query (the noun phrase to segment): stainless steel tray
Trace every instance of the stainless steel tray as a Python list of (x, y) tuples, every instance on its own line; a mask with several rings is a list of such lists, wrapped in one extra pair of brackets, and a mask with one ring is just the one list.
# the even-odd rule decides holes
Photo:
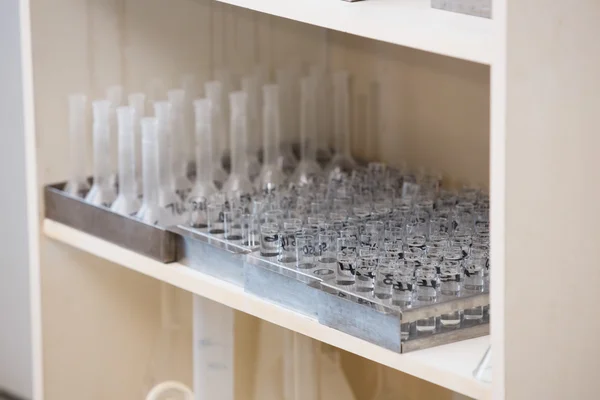
[(44, 189), (45, 213), (46, 217), (134, 251), (162, 262), (167, 263), (176, 261), (177, 255), (177, 236), (163, 227), (148, 224), (131, 217), (115, 213), (105, 207), (92, 205), (86, 202), (81, 198), (72, 196), (62, 190), (65, 185), (65, 181), (51, 185), (47, 185)]

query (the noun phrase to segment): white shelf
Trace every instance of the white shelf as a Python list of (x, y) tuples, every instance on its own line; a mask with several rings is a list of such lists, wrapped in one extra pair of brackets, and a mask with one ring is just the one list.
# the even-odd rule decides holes
[(493, 50), (492, 41), (493, 20), (434, 9), (430, 8), (430, 0), (369, 0), (352, 3), (340, 0), (218, 0), (225, 3), (334, 30), (426, 51), (484, 64), (491, 64)]
[(244, 292), (242, 288), (191, 269), (178, 263), (164, 264), (67, 226), (50, 220), (44, 220), (43, 230), (47, 236), (99, 257), (241, 311), (364, 357), (476, 399), (486, 399), (491, 386), (478, 381), (472, 377), (472, 372), (483, 355), (489, 344), (489, 336), (464, 341), (401, 355), (325, 326), (312, 319)]

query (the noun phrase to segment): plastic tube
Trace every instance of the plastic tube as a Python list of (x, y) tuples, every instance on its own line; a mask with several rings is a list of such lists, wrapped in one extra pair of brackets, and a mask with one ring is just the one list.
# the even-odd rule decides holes
[(71, 195), (84, 198), (90, 188), (86, 174), (87, 136), (87, 97), (82, 94), (73, 94), (68, 97), (69, 109), (69, 129), (70, 173), (69, 180), (66, 185), (64, 190)]
[(117, 198), (111, 207), (111, 211), (126, 215), (133, 215), (139, 210), (140, 206), (136, 191), (135, 172), (135, 133), (134, 129), (135, 111), (132, 107), (117, 107), (118, 133), (118, 153), (119, 170), (118, 174), (119, 182), (119, 192)]
[(321, 169), (316, 160), (317, 121), (316, 108), (316, 79), (313, 77), (307, 77), (302, 79), (301, 84), (301, 99), (300, 110), (301, 120), (300, 143), (300, 161), (295, 171), (292, 181), (302, 185), (309, 184), (313, 177), (321, 173)]
[(111, 142), (110, 118), (111, 104), (108, 100), (100, 100), (92, 103), (93, 115), (93, 165), (93, 185), (85, 199), (88, 202), (95, 205), (109, 207), (116, 198), (116, 190), (111, 179), (111, 160), (110, 156)]
[[(185, 210), (183, 202), (179, 196), (175, 193), (175, 181), (172, 158), (173, 154), (172, 146), (174, 145), (171, 135), (171, 125), (170, 121), (171, 105), (167, 102), (158, 102), (154, 104), (155, 114), (157, 121), (159, 180), (159, 190), (158, 203), (161, 210), (161, 225), (175, 225), (183, 222), (184, 218)], [(163, 213), (166, 213), (169, 217), (162, 218)]]
[(111, 167), (111, 181), (113, 185), (117, 186), (118, 182), (117, 178), (118, 164), (118, 146), (117, 123), (116, 109), (123, 104), (123, 87), (118, 85), (114, 85), (106, 88), (106, 99), (111, 103), (109, 118), (109, 126), (111, 133), (110, 151)]
[(173, 171), (173, 180), (175, 191), (182, 201), (186, 200), (191, 190), (192, 184), (187, 176), (188, 168), (188, 148), (191, 146), (187, 139), (187, 129), (184, 116), (185, 92), (183, 89), (176, 89), (168, 92), (168, 98), (171, 106), (170, 117), (170, 155)]
[(247, 163), (247, 169), (251, 181), (254, 181), (260, 172), (261, 166), (258, 160), (258, 154), (260, 147), (261, 125), (262, 127), (260, 112), (260, 88), (257, 76), (250, 76), (242, 79), (242, 90), (248, 95), (248, 140)]
[(231, 167), (231, 172), (228, 179), (223, 186), (223, 190), (227, 195), (244, 196), (252, 195), (253, 188), (248, 176), (248, 171), (246, 170), (247, 160), (246, 156), (247, 148), (247, 96), (245, 92), (235, 92), (230, 94), (230, 108), (231, 112), (230, 117)]
[(331, 161), (332, 155), (330, 144), (332, 135), (331, 120), (331, 105), (330, 84), (325, 66), (320, 65), (313, 65), (310, 70), (310, 74), (315, 80), (315, 86), (316, 94), (315, 98), (317, 117), (317, 141), (316, 145), (317, 149), (317, 161), (322, 165), (326, 165)]
[(263, 87), (264, 106), (263, 107), (263, 165), (258, 180), (257, 185), (258, 189), (264, 192), (269, 192), (275, 189), (285, 182), (285, 177), (279, 162), (281, 156), (280, 151), (280, 146), (281, 124), (280, 118), (279, 99), (280, 93), (278, 85), (270, 84)]
[(158, 146), (157, 127), (156, 118), (145, 117), (141, 119), (142, 143), (142, 149), (143, 171), (142, 175), (143, 181), (143, 191), (142, 204), (140, 209), (135, 217), (151, 225), (160, 223), (160, 209), (158, 200), (159, 192)]
[(276, 71), (276, 79), (279, 86), (280, 111), (281, 115), (281, 156), (282, 158), (281, 163), (283, 171), (288, 175), (292, 174), (297, 166), (297, 161), (292, 150), (292, 143), (297, 142), (298, 137), (297, 133), (298, 123), (297, 107), (294, 107), (295, 101), (294, 97), (295, 93), (294, 86), (298, 84), (292, 69), (281, 69)]
[(350, 136), (349, 82), (350, 77), (348, 71), (338, 71), (333, 76), (334, 116), (335, 153), (328, 167), (328, 171), (338, 170), (344, 173), (348, 173), (356, 167), (356, 163), (351, 155)]
[(193, 101), (201, 96), (201, 88), (194, 74), (190, 74), (182, 76), (182, 88), (185, 93), (184, 109), (185, 135), (185, 153), (187, 164), (187, 176), (193, 183), (194, 179), (195, 169), (194, 165), (195, 161), (195, 135), (194, 112), (194, 108)]
[(195, 400), (234, 400), (234, 310), (226, 306), (198, 296), (193, 296), (193, 326), (194, 388)]
[(219, 190), (214, 183), (213, 175), (212, 138), (212, 129), (211, 104), (209, 99), (200, 99), (194, 101), (195, 121), (195, 129), (196, 143), (195, 147), (196, 161), (196, 174), (195, 184), (190, 194), (190, 199), (200, 197), (207, 199)]
[(212, 127), (213, 171), (213, 177), (218, 188), (221, 188), (228, 177), (222, 166), (223, 147), (221, 143), (226, 140), (227, 134), (223, 104), (223, 87), (221, 82), (217, 81), (210, 81), (205, 84), (206, 97), (210, 100), (211, 105)]
[(128, 104), (134, 111), (133, 123), (135, 155), (135, 168), (136, 190), (137, 195), (140, 196), (143, 194), (142, 163), (142, 134), (140, 121), (145, 115), (145, 106), (146, 96), (142, 93), (134, 93), (129, 95), (128, 100)]

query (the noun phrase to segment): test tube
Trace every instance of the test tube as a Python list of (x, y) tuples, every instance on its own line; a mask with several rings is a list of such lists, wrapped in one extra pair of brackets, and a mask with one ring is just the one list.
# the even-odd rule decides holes
[[(443, 261), (439, 266), (440, 290), (443, 300), (451, 300), (460, 296), (462, 279), (462, 267), (460, 262), (452, 261)], [(462, 314), (462, 310), (455, 310), (455, 311), (443, 314), (440, 317), (440, 324), (445, 328), (456, 328), (460, 326)]]
[(188, 148), (191, 147), (187, 139), (187, 128), (185, 124), (185, 91), (181, 89), (177, 89), (168, 91), (168, 98), (171, 106), (170, 115), (170, 156), (174, 178), (174, 183), (175, 191), (182, 201), (186, 201), (193, 185), (188, 178)]
[(242, 240), (242, 229), (241, 222), (242, 212), (241, 208), (237, 207), (233, 207), (223, 212), (223, 219), (224, 239), (231, 241), (238, 241)]
[(110, 151), (110, 159), (111, 165), (111, 183), (116, 186), (118, 183), (117, 179), (118, 163), (118, 136), (116, 135), (117, 129), (117, 122), (116, 109), (122, 105), (123, 101), (123, 87), (118, 85), (114, 85), (106, 88), (106, 99), (110, 102), (109, 123), (109, 128), (111, 132)]
[(64, 191), (73, 196), (84, 198), (90, 188), (86, 175), (86, 157), (88, 145), (87, 132), (87, 97), (82, 94), (73, 94), (68, 97), (69, 109), (69, 127), (70, 177), (65, 187)]
[(170, 218), (164, 218), (164, 225), (175, 225), (184, 222), (185, 215), (185, 209), (184, 204), (180, 197), (175, 193), (175, 183), (172, 158), (173, 153), (171, 148), (173, 145), (171, 138), (171, 126), (170, 119), (171, 105), (167, 102), (158, 102), (154, 104), (154, 110), (157, 123), (157, 132), (159, 175), (159, 206)]
[(85, 199), (85, 200), (91, 204), (109, 207), (116, 198), (116, 191), (114, 182), (111, 178), (112, 173), (110, 153), (111, 145), (110, 113), (111, 107), (111, 102), (107, 100), (101, 100), (92, 102), (93, 118), (93, 184)]
[(279, 163), (280, 157), (280, 143), (281, 127), (279, 103), (279, 86), (274, 84), (270, 84), (263, 87), (264, 104), (263, 109), (263, 165), (257, 183), (257, 187), (265, 193), (269, 193), (277, 188), (285, 182), (285, 176)]
[(315, 80), (315, 91), (316, 89), (315, 101), (317, 118), (316, 149), (316, 159), (323, 166), (328, 165), (331, 160), (332, 156), (330, 145), (330, 139), (332, 131), (331, 127), (330, 90), (330, 83), (327, 77), (327, 72), (325, 67), (321, 65), (313, 65), (310, 70), (310, 74)]
[(119, 154), (118, 160), (119, 164), (118, 178), (119, 180), (119, 192), (117, 197), (111, 207), (111, 211), (126, 215), (133, 215), (140, 209), (140, 203), (138, 199), (137, 193), (135, 171), (135, 133), (134, 129), (135, 111), (132, 107), (117, 107)]
[(235, 194), (240, 197), (252, 194), (253, 188), (248, 175), (246, 158), (247, 148), (247, 93), (241, 92), (235, 92), (230, 94), (230, 108), (231, 112), (230, 125), (231, 157), (231, 172), (227, 180), (223, 186), (223, 192), (229, 195)]
[[(435, 303), (437, 296), (437, 290), (439, 285), (439, 281), (436, 269), (428, 266), (422, 266), (416, 269), (415, 274), (417, 287), (416, 290), (416, 300), (419, 305), (426, 305)], [(418, 332), (434, 332), (436, 328), (436, 317), (428, 317), (416, 321), (416, 328)]]
[[(413, 296), (415, 289), (414, 269), (405, 265), (401, 260), (397, 269), (395, 269), (393, 275), (392, 300), (393, 305), (398, 306), (402, 309), (410, 308), (413, 301)], [(404, 340), (408, 339), (410, 332), (410, 323), (401, 323), (401, 339)]]
[[(488, 267), (489, 263), (488, 254), (483, 250), (476, 250), (474, 249), (464, 262), (464, 278), (463, 293), (466, 295), (472, 295), (482, 293), (484, 289), (486, 268)], [(483, 317), (483, 307), (480, 306), (464, 310), (464, 318), (467, 320), (481, 320)]]
[(194, 103), (195, 99), (199, 98), (201, 93), (201, 89), (195, 75), (191, 74), (187, 74), (182, 77), (181, 82), (181, 86), (184, 91), (184, 108), (183, 112), (184, 118), (185, 132), (183, 142), (185, 144), (184, 148), (187, 166), (187, 177), (193, 182), (195, 178), (195, 170), (194, 166), (195, 160), (195, 116)]
[(291, 175), (294, 171), (297, 165), (297, 161), (292, 150), (292, 143), (298, 140), (298, 131), (299, 121), (297, 112), (298, 107), (294, 106), (297, 102), (295, 97), (297, 92), (295, 86), (298, 86), (297, 77), (292, 67), (276, 70), (276, 81), (279, 88), (279, 98), (281, 117), (281, 140), (280, 144), (281, 148), (281, 164), (283, 171), (286, 175)]
[(266, 222), (260, 226), (260, 252), (261, 256), (269, 258), (272, 257), (276, 257), (280, 254), (281, 250), (281, 241), (279, 237), (279, 227), (276, 223)]
[(398, 259), (395, 257), (380, 257), (378, 260), (378, 264), (375, 273), (375, 280), (374, 295), (378, 298), (384, 300), (388, 300), (392, 298), (393, 288), (393, 277), (395, 272), (398, 267)]
[(351, 237), (342, 237), (337, 239), (337, 257), (336, 284), (346, 286), (355, 284), (355, 275), (357, 255), (358, 247), (358, 243), (356, 239)]
[(283, 228), (280, 234), (281, 246), (281, 252), (278, 257), (279, 261), (284, 264), (297, 263), (296, 236), (300, 234), (302, 225), (302, 221), (296, 218), (292, 218), (283, 221)]
[(344, 173), (349, 173), (356, 167), (356, 163), (351, 154), (350, 131), (349, 80), (351, 75), (346, 71), (338, 71), (333, 76), (333, 86), (334, 108), (333, 113), (334, 117), (335, 153), (330, 163), (327, 168), (328, 171), (340, 171)]
[(260, 175), (261, 167), (258, 157), (258, 153), (260, 149), (262, 127), (260, 111), (262, 103), (258, 75), (248, 76), (242, 79), (242, 90), (248, 95), (248, 140), (247, 163), (247, 168), (250, 180), (253, 181)]
[(302, 78), (301, 84), (300, 127), (300, 160), (291, 180), (301, 185), (309, 184), (317, 175), (321, 173), (321, 169), (316, 160), (316, 140), (317, 134), (316, 103), (316, 88), (315, 79), (311, 77)]
[(194, 102), (196, 143), (195, 148), (196, 160), (195, 165), (196, 169), (195, 178), (195, 183), (188, 197), (188, 206), (190, 209), (190, 226), (197, 228), (203, 228), (207, 227), (207, 208), (208, 200), (214, 193), (218, 192), (213, 179), (212, 140), (212, 128), (211, 107), (209, 99), (199, 99)]
[(297, 266), (298, 269), (306, 270), (314, 268), (316, 265), (316, 250), (315, 239), (313, 235), (301, 234), (296, 235)]
[(128, 104), (134, 111), (133, 129), (134, 129), (135, 167), (135, 176), (136, 192), (139, 197), (141, 197), (143, 193), (142, 164), (142, 143), (141, 120), (145, 115), (145, 108), (146, 96), (142, 93), (134, 93), (129, 95), (128, 100)]
[(377, 266), (378, 260), (376, 251), (369, 249), (359, 249), (359, 255), (358, 262), (355, 274), (356, 274), (356, 290), (359, 292), (373, 292), (374, 287), (375, 271)]
[(158, 148), (157, 125), (156, 118), (146, 117), (140, 120), (142, 135), (142, 169), (143, 189), (142, 204), (135, 217), (151, 225), (161, 223), (161, 214), (159, 204), (159, 176), (158, 153)]
[(213, 178), (218, 189), (220, 189), (229, 176), (222, 167), (222, 158), (228, 133), (227, 128), (223, 97), (223, 86), (221, 82), (217, 81), (210, 81), (205, 84), (205, 88), (206, 96), (210, 101), (212, 124), (212, 135), (213, 167)]

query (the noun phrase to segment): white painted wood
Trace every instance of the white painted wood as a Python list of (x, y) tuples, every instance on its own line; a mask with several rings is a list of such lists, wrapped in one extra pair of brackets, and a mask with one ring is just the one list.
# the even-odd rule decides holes
[(492, 22), (488, 19), (431, 9), (429, 0), (373, 0), (351, 3), (338, 0), (218, 0), (226, 3), (334, 30), (444, 55), (485, 64), (490, 64), (493, 55), (492, 36)]
[(477, 399), (481, 399), (488, 395), (489, 386), (473, 379), (472, 372), (489, 343), (489, 337), (483, 337), (402, 355), (393, 352), (330, 328), (320, 325), (317, 321), (246, 293), (239, 287), (210, 276), (197, 272), (178, 263), (163, 264), (87, 234), (50, 220), (44, 220), (44, 232), (47, 236), (114, 263), (152, 277), (217, 302), (305, 335), (431, 382)]

